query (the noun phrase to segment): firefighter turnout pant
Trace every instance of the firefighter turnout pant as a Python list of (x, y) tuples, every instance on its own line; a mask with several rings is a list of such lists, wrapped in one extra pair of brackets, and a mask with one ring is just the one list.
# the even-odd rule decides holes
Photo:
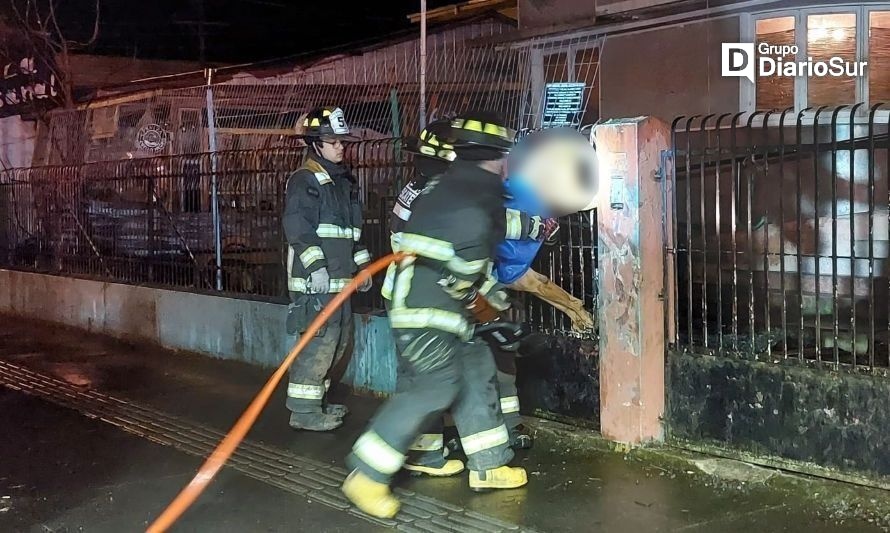
[[(287, 408), (294, 413), (316, 413), (323, 411), (323, 404), (330, 381), (326, 379), (331, 369), (344, 355), (351, 344), (354, 333), (353, 316), (350, 303), (348, 299), (330, 318), (319, 334), (314, 337), (290, 367), (286, 404)], [(336, 294), (314, 294), (307, 296), (317, 309), (313, 316), (330, 303)], [(294, 342), (299, 341), (299, 335), (292, 335)]]
[(485, 342), (467, 342), (451, 333), (433, 329), (394, 329), (396, 347), (403, 362), (403, 374), (399, 376), (399, 390), (378, 411), (366, 432), (357, 440), (347, 461), (351, 469), (358, 469), (376, 481), (388, 483), (393, 475), (400, 470), (412, 445), (416, 448), (418, 436), (450, 410), (457, 426), (469, 468), (478, 472), (505, 466), (514, 456), (509, 444), (509, 434), (499, 410), (495, 361), (489, 348)]
[(506, 426), (510, 432), (511, 441), (515, 439), (518, 432), (517, 428), (521, 425), (520, 404), (516, 382), (516, 353), (504, 351), (493, 348), (497, 369), (497, 378), (498, 382), (500, 406)]
[[(515, 354), (492, 349), (494, 353), (497, 369), (497, 376), (500, 408), (512, 444), (519, 434), (518, 428), (522, 422), (520, 414), (520, 406), (516, 382), (516, 375)], [(414, 442), (409, 449), (407, 456), (407, 462), (411, 464), (438, 468), (444, 465), (445, 461), (444, 419), (440, 418), (433, 421)], [(397, 392), (402, 389), (404, 380), (409, 379), (410, 373), (410, 365), (404, 364), (400, 358), (398, 371)]]

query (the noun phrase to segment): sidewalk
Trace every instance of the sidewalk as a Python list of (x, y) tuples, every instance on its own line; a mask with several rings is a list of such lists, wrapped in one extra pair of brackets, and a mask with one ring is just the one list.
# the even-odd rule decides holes
[[(530, 473), (530, 484), (524, 489), (477, 495), (467, 489), (465, 475), (443, 480), (400, 478), (398, 485), (405, 491), (406, 513), (390, 523), (368, 520), (346, 506), (336, 490), (346, 454), (379, 401), (355, 396), (343, 398), (353, 411), (344, 427), (328, 434), (296, 432), (288, 427), (282, 386), (233, 461), (177, 526), (177, 531), (383, 531), (394, 528), (410, 531), (512, 531), (520, 528), (539, 531), (692, 531), (881, 531), (890, 518), (867, 511), (888, 499), (887, 492), (801, 478), (680, 453), (651, 451), (620, 454), (608, 450), (594, 433), (537, 420), (536, 448), (516, 458)], [(267, 378), (270, 371), (242, 364), (130, 344), (69, 329), (0, 316), (0, 423), (5, 435), (0, 441), (3, 465), (0, 475), (0, 509), (0, 530), (25, 531), (141, 531), (190, 479), (202, 459), (234, 421)]]

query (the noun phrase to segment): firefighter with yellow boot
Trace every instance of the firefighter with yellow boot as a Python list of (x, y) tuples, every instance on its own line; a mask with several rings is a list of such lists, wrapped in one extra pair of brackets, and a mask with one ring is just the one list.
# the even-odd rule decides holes
[(499, 407), (495, 361), (486, 341), (477, 336), (501, 335), (503, 339), (517, 335), (516, 326), (499, 319), (496, 308), (505, 309), (504, 295), (488, 293), (495, 283), (491, 276), (494, 249), (506, 232), (502, 176), (505, 155), (512, 146), (514, 135), (497, 117), (484, 113), (472, 113), (454, 119), (444, 141), (452, 146), (458, 158), (442, 176), (433, 178), (413, 205), (413, 213), (397, 239), (397, 249), (415, 255), (401, 260), (389, 274), (392, 299), (386, 303), (399, 355), (410, 370), (409, 380), (381, 407), (368, 428), (356, 442), (347, 461), (353, 470), (343, 485), (343, 493), (361, 510), (376, 517), (393, 517), (400, 507), (388, 486), (393, 475), (403, 467), (408, 450), (428, 425), (450, 410), (458, 429), (470, 471), (469, 484), (475, 490), (518, 488), (528, 483), (525, 469), (506, 466), (514, 455)]
[[(415, 154), (414, 161), (417, 176), (403, 188), (394, 206), (390, 223), (391, 232), (395, 236), (400, 233), (411, 215), (411, 206), (432, 178), (444, 173), (457, 156), (452, 147), (441, 139), (450, 126), (450, 121), (443, 119), (432, 123), (420, 133), (419, 137), (410, 144), (408, 150)], [(446, 461), (442, 419), (432, 423), (410, 448), (404, 467), (411, 472), (435, 476), (450, 476), (463, 471), (463, 463), (455, 459)], [(515, 353), (501, 351), (497, 345), (492, 345), (498, 369), (498, 382), (501, 407), (510, 436), (510, 445), (515, 449), (531, 448), (531, 437), (521, 431), (521, 420), (515, 382)], [(552, 225), (537, 216), (531, 216), (514, 209), (506, 208), (506, 240), (541, 241), (550, 234), (546, 230)], [(397, 387), (410, 379), (410, 368), (399, 358)], [(382, 294), (385, 299), (391, 299), (391, 287), (384, 286)]]
[[(370, 255), (360, 241), (362, 224), (362, 208), (355, 181), (344, 163), (344, 141), (353, 140), (341, 109), (322, 106), (308, 113), (302, 124), (302, 134), (307, 144), (307, 158), (301, 167), (287, 179), (283, 224), (288, 246), (287, 270), (290, 299), (287, 321), (288, 334), (296, 338), (304, 332), (315, 317), (351, 280), (355, 273), (370, 261)], [(335, 313), (291, 366), (286, 404), (291, 413), (290, 424), (292, 428), (315, 431), (328, 431), (339, 427), (348, 411), (346, 406), (326, 403), (327, 376), (332, 366), (349, 345), (353, 329), (352, 313), (348, 300)], [(358, 289), (364, 292), (371, 288), (370, 278)]]

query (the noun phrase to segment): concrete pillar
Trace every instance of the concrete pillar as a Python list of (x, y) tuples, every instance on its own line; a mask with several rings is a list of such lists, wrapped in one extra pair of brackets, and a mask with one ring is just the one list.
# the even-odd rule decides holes
[(609, 121), (598, 126), (594, 133), (600, 164), (601, 192), (597, 209), (599, 244), (598, 309), (599, 313), (600, 357), (601, 432), (607, 439), (632, 445), (663, 439), (663, 418), (665, 403), (665, 304), (663, 300), (665, 280), (664, 242), (670, 217), (665, 217), (663, 183), (659, 171), (662, 151), (669, 148), (669, 126), (656, 118), (639, 117)]

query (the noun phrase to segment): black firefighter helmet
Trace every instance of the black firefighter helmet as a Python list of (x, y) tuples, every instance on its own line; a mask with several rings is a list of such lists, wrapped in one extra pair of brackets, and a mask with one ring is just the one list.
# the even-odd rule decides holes
[(445, 137), (445, 141), (453, 146), (459, 158), (476, 160), (485, 159), (498, 159), (508, 152), (513, 147), (516, 132), (505, 125), (505, 121), (495, 113), (485, 112), (469, 112), (456, 117), (451, 121), (449, 130)]
[(450, 121), (446, 119), (440, 119), (430, 123), (421, 131), (418, 137), (410, 140), (407, 147), (407, 151), (426, 158), (432, 158), (447, 163), (453, 162), (456, 158), (453, 146), (444, 141), (450, 130)]
[(317, 140), (337, 140), (354, 141), (359, 139), (350, 134), (350, 130), (346, 122), (343, 111), (338, 107), (318, 107), (309, 112), (303, 119), (301, 136), (308, 139)]
[(452, 146), (442, 140), (442, 136), (448, 132), (450, 121), (446, 120), (438, 120), (431, 123), (421, 131), (419, 136), (408, 141), (406, 151), (415, 154), (414, 165), (420, 177), (428, 179), (444, 173), (448, 167), (457, 157)]

